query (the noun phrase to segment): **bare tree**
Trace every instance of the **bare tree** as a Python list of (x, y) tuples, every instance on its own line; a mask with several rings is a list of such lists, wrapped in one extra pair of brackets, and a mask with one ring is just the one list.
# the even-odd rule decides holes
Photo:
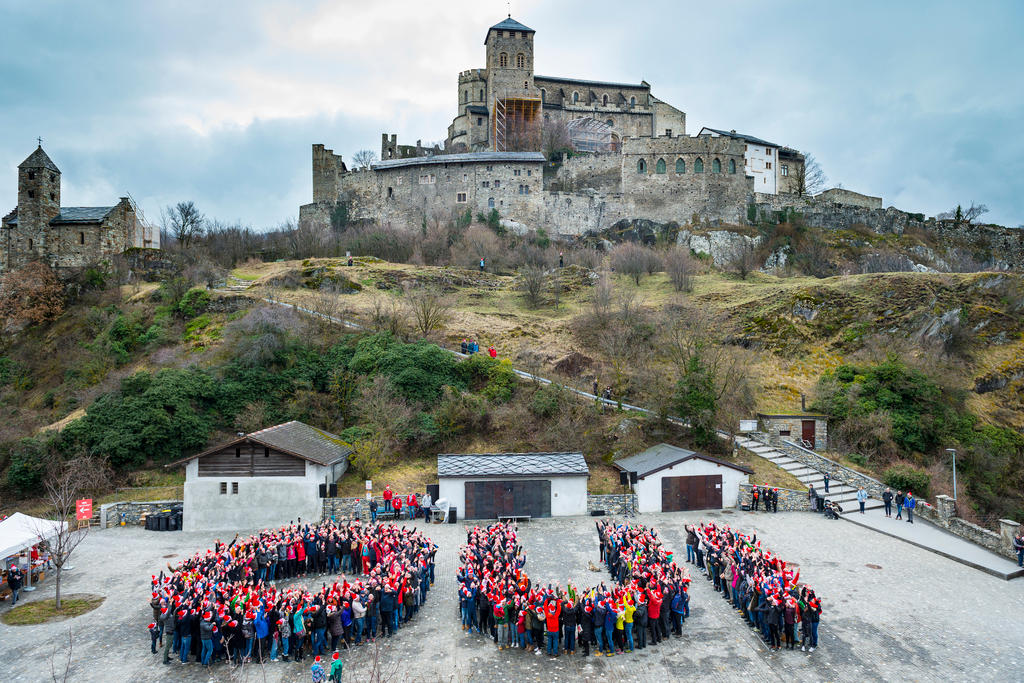
[(182, 201), (173, 206), (166, 207), (161, 217), (163, 227), (172, 234), (176, 242), (183, 248), (188, 248), (192, 241), (202, 236), (207, 218), (198, 210), (193, 201)]
[(368, 149), (364, 149), (356, 152), (353, 156), (353, 162), (356, 167), (362, 169), (368, 169), (372, 163), (377, 160), (376, 153)]
[(549, 277), (547, 272), (544, 268), (533, 265), (527, 265), (519, 269), (518, 286), (525, 296), (528, 305), (532, 308), (538, 308), (543, 302), (543, 295)]
[(697, 268), (697, 261), (690, 253), (688, 248), (676, 246), (669, 250), (664, 259), (665, 269), (676, 291), (689, 293), (692, 289), (692, 278)]
[(52, 680), (56, 683), (64, 683), (69, 680), (70, 671), (73, 652), (73, 633), (69, 626), (67, 641), (67, 651), (65, 660), (59, 669), (56, 661), (58, 652), (56, 644), (50, 658), (50, 671)]
[(602, 328), (609, 323), (613, 306), (614, 288), (612, 281), (607, 275), (603, 275), (594, 286), (590, 303), (590, 314), (595, 323)]
[(571, 135), (565, 121), (557, 117), (551, 120), (545, 121), (542, 128), (542, 142), (541, 146), (544, 157), (551, 161), (556, 161), (564, 154), (572, 151), (572, 142)]
[(397, 298), (383, 294), (379, 294), (373, 297), (370, 310), (371, 326), (377, 331), (386, 331), (398, 338), (404, 339), (408, 333), (409, 327), (405, 309)]
[(329, 284), (323, 284), (320, 289), (314, 292), (311, 298), (309, 308), (313, 312), (316, 326), (322, 336), (331, 336), (340, 331), (342, 326), (337, 321), (341, 316), (342, 307), (339, 294)]
[(77, 500), (86, 492), (99, 489), (109, 481), (109, 470), (103, 462), (88, 456), (81, 456), (68, 460), (55, 460), (48, 469), (44, 482), (47, 503), (51, 506), (50, 516), (56, 525), (48, 524), (38, 530), (40, 537), (49, 538), (51, 561), (55, 568), (55, 611), (61, 612), (61, 586), (63, 569), (74, 552), (87, 535), (89, 529), (88, 525), (80, 525), (75, 521)]
[(750, 273), (757, 268), (757, 254), (754, 240), (739, 236), (725, 254), (725, 266), (730, 270), (738, 274), (744, 281)]
[(827, 177), (814, 156), (810, 153), (804, 153), (804, 162), (802, 165), (798, 164), (795, 170), (796, 180), (796, 191), (799, 196), (815, 195), (824, 190), (827, 183)]
[(956, 227), (972, 224), (983, 215), (989, 212), (989, 208), (984, 204), (977, 204), (972, 200), (968, 208), (964, 210), (961, 205), (957, 205), (954, 209), (939, 214), (937, 218), (941, 220), (952, 220)]
[(450, 318), (453, 305), (451, 299), (443, 294), (440, 289), (431, 287), (410, 288), (406, 290), (405, 300), (413, 326), (414, 331), (422, 338), (427, 338), (433, 332), (444, 327)]
[(660, 260), (653, 250), (632, 242), (619, 245), (611, 252), (611, 265), (617, 271), (629, 275), (638, 286), (643, 274), (656, 272), (661, 266)]

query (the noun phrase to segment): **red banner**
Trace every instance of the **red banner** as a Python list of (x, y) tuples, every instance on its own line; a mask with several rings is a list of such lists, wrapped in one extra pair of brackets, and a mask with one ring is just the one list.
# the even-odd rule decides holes
[(93, 499), (78, 499), (76, 505), (76, 520), (83, 521), (91, 519), (93, 515), (92, 507)]

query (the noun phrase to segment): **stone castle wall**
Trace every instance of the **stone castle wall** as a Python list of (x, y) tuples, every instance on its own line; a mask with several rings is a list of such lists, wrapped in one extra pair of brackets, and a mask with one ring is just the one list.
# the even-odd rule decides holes
[(573, 192), (585, 189), (590, 189), (607, 193), (622, 193), (622, 155), (616, 152), (581, 154), (564, 160), (550, 176), (545, 178), (544, 189), (550, 191), (558, 191)]
[(870, 196), (840, 188), (831, 188), (820, 193), (814, 198), (820, 203), (824, 202), (852, 206), (857, 206), (872, 209), (882, 209), (882, 198), (878, 197)]

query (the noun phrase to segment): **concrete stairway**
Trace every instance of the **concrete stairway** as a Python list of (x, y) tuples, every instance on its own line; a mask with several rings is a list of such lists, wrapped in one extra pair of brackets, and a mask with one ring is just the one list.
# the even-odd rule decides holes
[[(741, 447), (773, 463), (793, 475), (809, 488), (812, 484), (818, 494), (840, 505), (845, 512), (857, 510), (858, 506), (856, 497), (857, 489), (834, 479), (830, 480), (829, 492), (825, 494), (823, 473), (815, 468), (800, 462), (780, 451), (759, 441), (740, 436), (736, 443)], [(870, 509), (883, 507), (882, 501), (872, 497), (867, 502), (865, 508)]]

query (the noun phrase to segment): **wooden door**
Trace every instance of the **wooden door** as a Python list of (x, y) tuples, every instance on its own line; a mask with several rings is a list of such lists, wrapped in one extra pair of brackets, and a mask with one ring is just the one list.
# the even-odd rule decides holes
[(811, 449), (815, 449), (815, 420), (802, 420), (802, 439), (810, 444)]
[(465, 482), (465, 519), (492, 519), (502, 516), (528, 516), (540, 518), (551, 516), (551, 480), (502, 480), (498, 481)]
[(662, 512), (710, 509), (720, 509), (722, 502), (722, 475), (697, 475), (693, 476), (662, 477)]

